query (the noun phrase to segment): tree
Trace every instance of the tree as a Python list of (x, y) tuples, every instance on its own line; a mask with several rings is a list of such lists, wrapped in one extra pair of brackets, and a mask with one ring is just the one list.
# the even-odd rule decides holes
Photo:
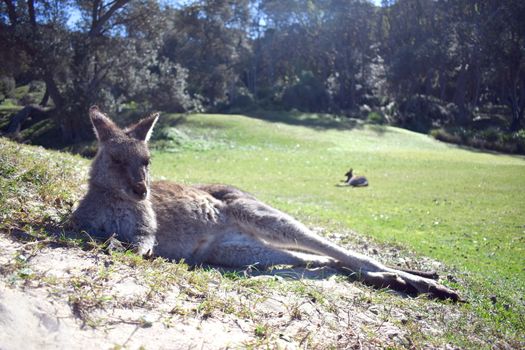
[(218, 104), (229, 102), (235, 95), (240, 84), (240, 73), (242, 69), (243, 59), (251, 49), (247, 37), (249, 9), (247, 0), (228, 1), (222, 0), (196, 1), (177, 11), (172, 11), (170, 20), (172, 28), (167, 34), (160, 53), (172, 62), (177, 63), (188, 69), (190, 78), (188, 88), (191, 94), (203, 97), (210, 108), (215, 108)]
[[(18, 57), (22, 63), (14, 74), (30, 75), (32, 79), (45, 81), (46, 90), (54, 105), (53, 115), (62, 132), (64, 141), (69, 143), (92, 136), (85, 114), (90, 105), (97, 103), (112, 111), (123, 101), (133, 99), (148, 101), (154, 90), (164, 86), (158, 82), (167, 79), (176, 83), (169, 85), (175, 90), (186, 83), (178, 81), (186, 77), (184, 70), (181, 66), (169, 65), (158, 59), (157, 48), (161, 43), (164, 21), (157, 1), (103, 0), (78, 0), (74, 2), (62, 1), (19, 2), (2, 0), (8, 15), (2, 18), (1, 46), (9, 49), (4, 54), (13, 65)], [(70, 5), (81, 13), (76, 28), (68, 27), (67, 22)], [(170, 98), (186, 98), (184, 91), (177, 93), (168, 93)], [(164, 76), (165, 70), (170, 70), (169, 79)], [(187, 106), (186, 101), (179, 106)]]
[[(274, 90), (273, 94), (288, 99), (293, 95), (298, 104), (310, 105), (307, 110), (339, 112), (356, 108), (368, 90), (367, 84), (371, 60), (375, 53), (373, 47), (373, 20), (375, 13), (373, 5), (360, 1), (343, 1), (335, 0), (315, 1), (305, 0), (283, 1), (267, 0), (260, 1), (258, 9), (262, 20), (257, 21), (256, 25), (262, 22), (263, 34), (254, 42), (255, 50), (258, 54), (257, 61), (257, 71), (250, 75), (259, 77), (258, 82), (262, 90)], [(324, 93), (319, 92), (318, 96), (329, 95), (329, 103), (311, 106), (311, 88), (315, 85), (317, 90), (322, 87)]]
[(525, 14), (525, 2), (514, 0), (505, 2), (493, 1), (484, 2), (480, 5), (480, 9), (484, 14), (484, 20), (480, 35), (484, 38), (481, 49), (484, 53), (487, 73), (485, 83), (486, 89), (495, 101), (507, 104), (511, 112), (510, 131), (516, 131), (523, 127), (523, 119), (525, 111), (525, 25), (523, 21)]
[[(45, 82), (46, 92), (40, 104), (47, 107), (68, 143), (92, 136), (84, 114), (91, 104), (100, 104), (110, 113), (129, 101), (147, 107), (179, 112), (194, 109), (221, 110), (238, 102), (251, 106), (255, 103), (264, 108), (295, 108), (307, 111), (339, 113), (355, 116), (364, 104), (377, 111), (387, 107), (399, 116), (398, 122), (416, 118), (415, 124), (424, 126), (422, 130), (440, 124), (472, 126), (479, 115), (489, 115), (496, 109), (508, 117), (508, 130), (515, 131), (522, 128), (525, 109), (525, 2), (517, 0), (500, 1), (494, 0), (384, 0), (380, 8), (363, 0), (194, 0), (172, 7), (154, 0), (0, 0), (0, 75), (23, 81), (39, 80)], [(76, 13), (79, 19), (74, 26), (69, 22), (71, 13)], [(29, 109), (13, 120), (19, 121), (33, 112)]]

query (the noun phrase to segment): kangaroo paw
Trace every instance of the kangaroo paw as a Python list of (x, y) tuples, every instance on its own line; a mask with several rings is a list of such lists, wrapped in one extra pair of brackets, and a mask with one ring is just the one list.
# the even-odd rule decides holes
[(460, 297), (458, 293), (438, 283), (434, 280), (416, 275), (400, 271), (401, 278), (403, 278), (407, 283), (411, 285), (417, 290), (418, 294), (428, 294), (430, 297), (444, 300), (449, 299), (456, 302), (460, 301)]
[(455, 301), (461, 301), (458, 293), (446, 287), (435, 282), (434, 280), (417, 275), (408, 273), (403, 271), (397, 272), (363, 272), (361, 275), (361, 280), (365, 283), (378, 288), (389, 288), (412, 295), (424, 294), (428, 294), (430, 297), (444, 300), (449, 299)]
[(430, 287), (429, 291), (430, 295), (436, 298), (445, 300), (449, 299), (455, 302), (463, 302), (466, 300), (461, 299), (458, 293), (442, 285), (437, 284), (435, 285)]
[(153, 256), (154, 250), (154, 246), (155, 242), (153, 237), (149, 236), (143, 239), (139, 242), (134, 245), (133, 250), (135, 253), (145, 258), (150, 258)]

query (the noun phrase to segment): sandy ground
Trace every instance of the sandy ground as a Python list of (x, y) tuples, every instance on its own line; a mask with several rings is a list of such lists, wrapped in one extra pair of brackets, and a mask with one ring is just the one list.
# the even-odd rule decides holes
[[(198, 309), (202, 302), (197, 292), (193, 295), (175, 283), (152, 295), (152, 287), (136, 268), (117, 261), (103, 252), (92, 252), (73, 247), (47, 245), (36, 249), (34, 244), (28, 244), (0, 234), (0, 349), (208, 349), (275, 348), (290, 349), (411, 347), (413, 335), (405, 326), (409, 320), (415, 320), (416, 332), (436, 332), (435, 327), (423, 317), (402, 308), (403, 297), (399, 296), (400, 305), (374, 304), (373, 299), (379, 292), (331, 275), (330, 271), (323, 271), (323, 278), (315, 278), (319, 271), (293, 270), (295, 274), (312, 274), (305, 279), (305, 287), (329, 297), (321, 305), (313, 294), (285, 292), (280, 287), (293, 282), (289, 279), (270, 275), (250, 277), (256, 279), (271, 279), (278, 287), (265, 289), (264, 295), (245, 294), (245, 290), (224, 289), (213, 280), (208, 282), (210, 290), (215, 291), (218, 300), (229, 300), (250, 310), (249, 315), (217, 307), (207, 314)], [(104, 274), (107, 268), (111, 266), (111, 274)]]

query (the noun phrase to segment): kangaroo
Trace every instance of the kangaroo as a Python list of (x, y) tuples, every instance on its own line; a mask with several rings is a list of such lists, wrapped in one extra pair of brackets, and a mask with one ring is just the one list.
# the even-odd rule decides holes
[(217, 266), (239, 268), (257, 264), (260, 268), (276, 265), (311, 266), (329, 266), (373, 286), (384, 288), (388, 287), (412, 294), (427, 293), (437, 298), (458, 300), (458, 294), (428, 277), (433, 275), (425, 272), (394, 269), (359, 253), (347, 250), (310, 231), (307, 227), (290, 216), (258, 200), (250, 194), (229, 185), (201, 185), (189, 186), (164, 181), (152, 182), (149, 175), (150, 155), (147, 144), (159, 115), (154, 114), (125, 129), (120, 128), (94, 105), (88, 112), (99, 144), (98, 153), (92, 163), (88, 191), (72, 215), (72, 220), (77, 228), (101, 239), (106, 239), (113, 235), (132, 245), (138, 254), (159, 256), (175, 260), (183, 259), (191, 265), (207, 264)]
[(354, 176), (353, 174), (353, 170), (351, 167), (350, 169), (345, 175), (347, 178), (344, 182), (351, 186), (356, 187), (361, 187), (368, 186), (368, 180), (363, 176)]

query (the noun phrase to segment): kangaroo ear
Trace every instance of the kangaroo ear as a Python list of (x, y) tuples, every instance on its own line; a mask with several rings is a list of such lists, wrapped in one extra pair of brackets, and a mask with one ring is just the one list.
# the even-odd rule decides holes
[(148, 142), (152, 134), (153, 129), (159, 117), (159, 113), (154, 113), (147, 117), (142, 119), (138, 122), (127, 129), (126, 132), (130, 137), (134, 137), (138, 140)]
[(95, 106), (90, 107), (89, 112), (90, 119), (93, 126), (95, 134), (98, 140), (102, 142), (106, 141), (116, 134), (118, 132), (118, 128), (115, 123), (111, 120), (99, 110), (98, 106), (94, 105)]

